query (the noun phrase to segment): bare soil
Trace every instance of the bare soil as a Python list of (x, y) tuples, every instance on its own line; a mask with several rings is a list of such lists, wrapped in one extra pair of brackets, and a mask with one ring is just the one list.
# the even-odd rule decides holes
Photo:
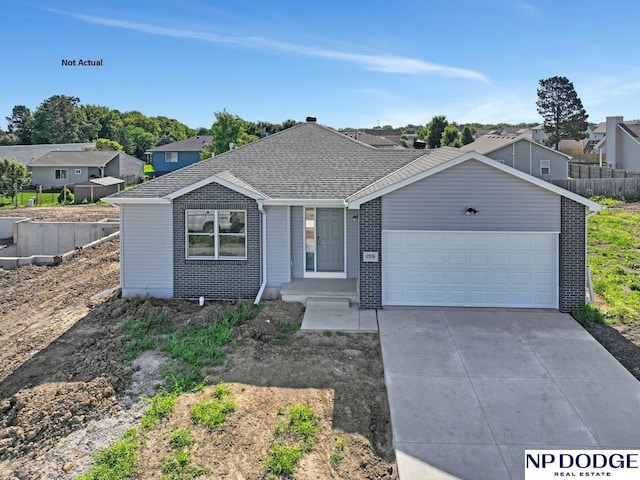
[(13, 208), (0, 208), (0, 217), (27, 217), (36, 221), (65, 222), (90, 222), (103, 220), (108, 218), (113, 219), (119, 218), (119, 209), (113, 205), (90, 204), (85, 205), (74, 205), (51, 207), (23, 207), (15, 209)]
[[(229, 304), (209, 301), (203, 308), (187, 300), (121, 299), (117, 294), (91, 302), (90, 296), (118, 285), (119, 265), (118, 240), (112, 240), (82, 252), (68, 262), (52, 267), (30, 266), (0, 274), (0, 479), (70, 479), (90, 468), (92, 454), (120, 438), (124, 431), (137, 424), (146, 405), (141, 396), (155, 394), (166, 360), (161, 352), (146, 352), (133, 362), (121, 361), (124, 351), (122, 322), (128, 318), (167, 313), (173, 326), (196, 325), (214, 321)], [(301, 304), (267, 301), (257, 317), (233, 331), (233, 345), (224, 365), (206, 371), (208, 383), (230, 382), (238, 407), (221, 432), (200, 432), (198, 447), (193, 459), (196, 463), (213, 458), (211, 478), (262, 478), (264, 460), (280, 410), (290, 404), (305, 404), (312, 407), (320, 419), (320, 430), (313, 453), (304, 457), (298, 478), (397, 479), (379, 343), (376, 334), (347, 335), (292, 331), (285, 326), (302, 321), (303, 309)], [(181, 401), (171, 419), (149, 434), (138, 465), (139, 478), (160, 478), (157, 460), (168, 455), (166, 434), (185, 416), (191, 398), (187, 395)], [(116, 216), (110, 206), (105, 210), (78, 206), (27, 210), (33, 219), (35, 210), (46, 210), (40, 219), (99, 220)], [(345, 459), (337, 466), (328, 460), (335, 450), (335, 438), (345, 439)]]
[[(0, 274), (0, 479), (70, 479), (89, 468), (92, 454), (120, 438), (124, 431), (137, 424), (146, 406), (141, 396), (155, 394), (166, 359), (161, 352), (149, 351), (132, 362), (123, 362), (122, 322), (128, 318), (167, 312), (172, 325), (196, 325), (213, 321), (227, 305), (220, 302), (209, 302), (203, 307), (187, 300), (122, 299), (115, 295), (92, 302), (89, 297), (118, 284), (119, 262), (117, 239), (79, 253), (73, 260), (53, 267), (30, 266)], [(224, 382), (230, 384), (237, 407), (220, 431), (194, 430), (193, 464), (211, 468), (210, 478), (262, 478), (262, 466), (279, 412), (290, 404), (308, 404), (320, 418), (320, 431), (313, 454), (304, 457), (297, 478), (397, 479), (378, 336), (369, 334), (348, 334), (289, 331), (286, 326), (302, 320), (303, 308), (300, 304), (269, 301), (252, 321), (235, 329), (225, 364), (205, 371), (208, 383)], [(149, 435), (139, 457), (139, 478), (160, 478), (159, 463), (170, 455), (169, 435), (177, 425), (185, 424), (189, 409), (198, 396), (183, 395), (173, 415)], [(590, 327), (590, 332), (640, 380), (640, 322), (624, 325)], [(99, 220), (117, 216), (111, 207), (98, 214), (93, 206), (55, 207), (56, 212), (43, 217), (64, 220), (68, 218)], [(335, 450), (336, 438), (345, 438), (345, 459), (334, 467), (328, 459)]]

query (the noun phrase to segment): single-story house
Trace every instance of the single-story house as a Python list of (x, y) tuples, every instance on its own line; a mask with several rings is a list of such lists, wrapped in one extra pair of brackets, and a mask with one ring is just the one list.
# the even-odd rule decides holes
[(109, 176), (127, 179), (127, 183), (138, 183), (142, 177), (144, 162), (123, 152), (101, 150), (103, 151), (51, 151), (31, 162), (28, 166), (32, 173), (32, 184), (42, 186), (46, 188), (57, 188), (83, 182), (96, 178), (101, 178)]
[(156, 176), (160, 176), (200, 161), (200, 157), (204, 144), (213, 142), (213, 136), (199, 135), (183, 140), (170, 143), (151, 149), (146, 152), (148, 162), (152, 164)]
[(33, 161), (41, 157), (51, 151), (88, 151), (95, 150), (96, 145), (94, 141), (90, 143), (77, 143), (55, 144), (18, 145), (4, 146), (0, 146), (0, 160), (6, 157), (16, 160), (24, 165), (28, 165)]
[(112, 177), (99, 178), (91, 179), (85, 182), (81, 182), (74, 185), (74, 203), (81, 203), (85, 201), (93, 202), (97, 202), (103, 197), (116, 193), (124, 189), (125, 185), (125, 181), (124, 180)]
[(569, 173), (568, 167), (570, 156), (540, 144), (525, 136), (513, 135), (485, 135), (459, 149), (463, 152), (475, 151), (504, 164), (536, 177), (547, 180), (552, 179), (566, 179)]
[(275, 294), (292, 280), (313, 283), (321, 279), (354, 279), (360, 309), (375, 309), (390, 305), (427, 305), (556, 308), (569, 313), (585, 303), (585, 211), (600, 211), (601, 205), (481, 154), (447, 147), (431, 150), (379, 150), (319, 124), (311, 117), (307, 122), (117, 194), (104, 199), (120, 207), (121, 235), (121, 283), (123, 295), (188, 298), (259, 300), (264, 294)]

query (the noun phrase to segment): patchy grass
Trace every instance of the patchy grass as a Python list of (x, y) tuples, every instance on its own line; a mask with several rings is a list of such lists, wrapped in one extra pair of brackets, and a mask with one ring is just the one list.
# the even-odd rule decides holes
[(162, 480), (190, 480), (211, 473), (210, 469), (203, 467), (199, 467), (193, 464), (188, 451), (180, 450), (174, 452), (172, 456), (164, 461), (161, 466)]
[(212, 400), (204, 400), (195, 404), (191, 412), (191, 421), (196, 425), (202, 426), (212, 431), (216, 430), (219, 426), (223, 424), (229, 413), (235, 411), (236, 404), (231, 400), (226, 398), (230, 395), (230, 389), (219, 383), (212, 394)]
[(290, 405), (288, 419), (277, 423), (275, 428), (274, 439), (268, 452), (268, 456), (265, 461), (264, 468), (266, 473), (280, 477), (287, 477), (293, 475), (304, 453), (311, 451), (314, 445), (315, 437), (318, 431), (318, 420), (312, 409), (305, 405)]
[(291, 322), (293, 323), (286, 324), (281, 327), (280, 332), (276, 336), (276, 343), (280, 345), (284, 345), (288, 344), (291, 336), (292, 335), (299, 330), (301, 326), (301, 322)]
[(346, 452), (346, 448), (347, 442), (344, 436), (339, 436), (334, 439), (335, 442), (334, 451), (330, 456), (330, 462), (334, 468), (338, 467), (341, 464), (345, 457)]
[(157, 316), (149, 316), (141, 318), (132, 318), (128, 319), (124, 322), (123, 327), (126, 331), (127, 335), (123, 337), (123, 342), (126, 343), (126, 352), (122, 358), (124, 361), (131, 360), (135, 358), (144, 351), (154, 349), (160, 336), (171, 333), (173, 329), (168, 323), (168, 314), (164, 312)]
[(168, 392), (164, 391), (157, 394), (153, 398), (146, 400), (152, 405), (143, 416), (140, 425), (142, 430), (150, 430), (154, 428), (159, 420), (168, 418), (172, 413), (176, 403), (178, 395), (178, 392)]
[(586, 304), (581, 308), (573, 313), (573, 317), (582, 325), (586, 327), (593, 325), (595, 323), (601, 324), (605, 324), (606, 320), (604, 315), (596, 305), (592, 304)]
[(135, 463), (137, 456), (137, 452), (140, 442), (137, 438), (138, 433), (136, 429), (131, 429), (125, 433), (123, 440), (114, 443), (95, 455), (93, 468), (88, 473), (78, 476), (76, 480), (118, 480), (127, 478), (135, 473)]
[(589, 219), (588, 250), (589, 254), (588, 263), (591, 270), (594, 290), (604, 303), (602, 307), (604, 318), (607, 323), (626, 322), (636, 321), (640, 310), (640, 213), (618, 209), (612, 209), (603, 211)]

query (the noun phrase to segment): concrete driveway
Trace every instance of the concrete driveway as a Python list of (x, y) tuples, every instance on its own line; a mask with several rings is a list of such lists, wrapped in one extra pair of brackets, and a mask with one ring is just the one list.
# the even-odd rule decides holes
[(576, 322), (568, 315), (551, 310), (432, 308), (386, 308), (378, 312), (379, 329), (397, 460), (401, 480), (448, 478), (501, 480), (524, 478), (524, 450), (529, 449), (639, 449), (640, 443), (640, 383)]

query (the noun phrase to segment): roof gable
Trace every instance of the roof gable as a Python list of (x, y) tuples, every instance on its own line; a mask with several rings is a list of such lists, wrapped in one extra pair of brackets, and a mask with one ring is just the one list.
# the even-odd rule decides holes
[(565, 157), (568, 161), (571, 157), (568, 155), (550, 148), (540, 143), (534, 141), (526, 136), (518, 135), (517, 136), (511, 135), (504, 136), (496, 135), (485, 135), (466, 145), (460, 148), (460, 151), (465, 152), (475, 151), (483, 155), (487, 155), (512, 144), (524, 141), (530, 143), (532, 146), (544, 149), (557, 155)]
[(424, 165), (425, 169), (420, 172), (391, 184), (385, 185), (381, 188), (363, 195), (356, 194), (346, 199), (349, 208), (359, 208), (362, 204), (396, 190), (470, 160), (476, 160), (498, 170), (542, 188), (575, 201), (584, 205), (592, 211), (600, 211), (603, 207), (599, 204), (574, 193), (556, 186), (546, 181), (537, 178), (510, 167), (504, 165), (476, 152), (469, 152), (444, 161), (443, 161), (434, 166)]
[(147, 150), (149, 152), (162, 152), (166, 151), (187, 152), (201, 152), (204, 144), (213, 142), (213, 136), (207, 135), (200, 135), (167, 144)]

